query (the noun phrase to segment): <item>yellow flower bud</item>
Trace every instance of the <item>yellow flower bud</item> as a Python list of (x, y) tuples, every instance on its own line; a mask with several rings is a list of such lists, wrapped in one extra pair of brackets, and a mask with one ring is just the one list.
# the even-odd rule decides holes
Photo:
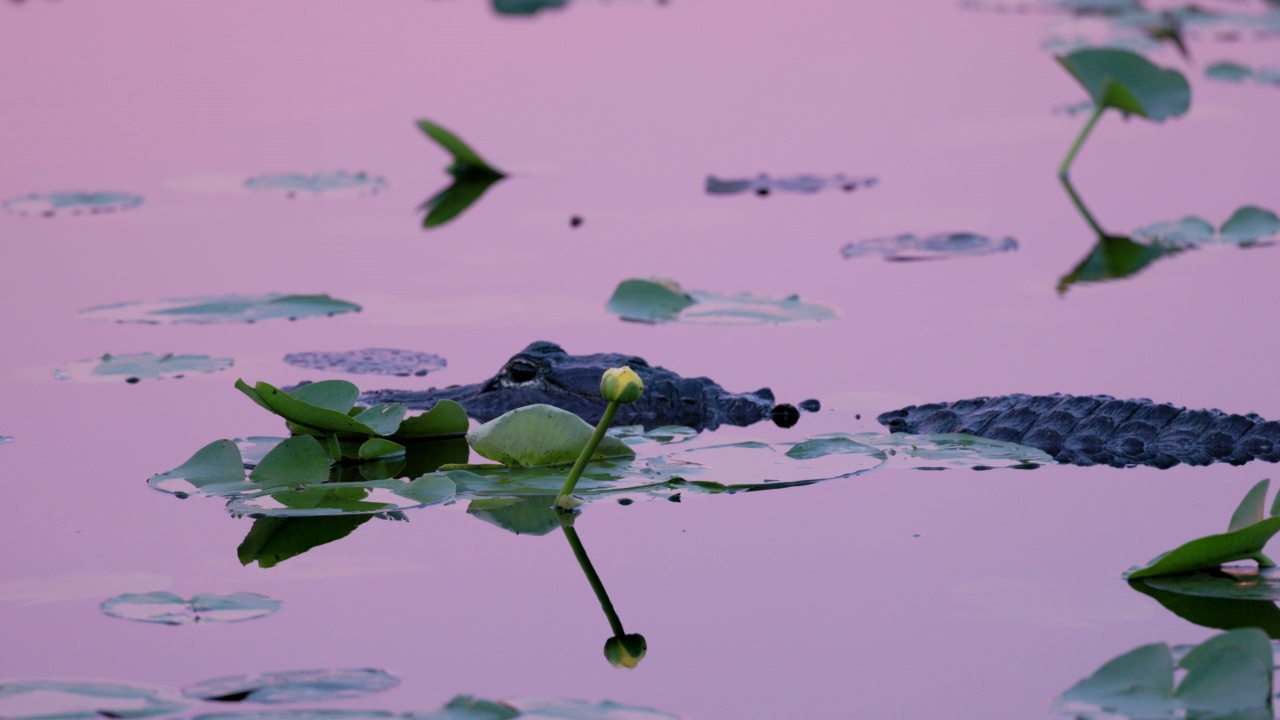
[(609, 369), (603, 374), (600, 387), (602, 396), (609, 402), (630, 403), (639, 398), (643, 390), (643, 383), (638, 374), (627, 366)]
[(609, 638), (604, 647), (604, 653), (607, 659), (613, 667), (625, 667), (629, 669), (634, 669), (644, 657), (647, 651), (647, 644), (643, 636), (639, 634), (628, 634)]

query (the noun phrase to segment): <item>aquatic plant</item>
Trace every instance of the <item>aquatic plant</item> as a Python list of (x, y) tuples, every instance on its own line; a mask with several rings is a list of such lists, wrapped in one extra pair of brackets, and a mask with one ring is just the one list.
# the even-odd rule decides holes
[(1216, 62), (1205, 69), (1205, 76), (1210, 79), (1224, 82), (1239, 83), (1249, 80), (1265, 85), (1280, 86), (1280, 68), (1274, 67), (1265, 67), (1253, 68), (1236, 63), (1235, 62)]
[(1129, 581), (1130, 588), (1154, 599), (1163, 607), (1183, 619), (1200, 626), (1223, 630), (1251, 627), (1261, 629), (1274, 639), (1280, 639), (1280, 609), (1273, 600), (1280, 600), (1280, 577), (1276, 577), (1275, 569), (1232, 568), (1197, 572), (1185, 575), (1165, 576)]
[(353, 173), (339, 171), (330, 173), (318, 173), (311, 175), (296, 173), (257, 176), (249, 178), (244, 182), (244, 188), (252, 191), (277, 193), (291, 199), (295, 198), (304, 193), (312, 197), (329, 196), (344, 197), (376, 194), (387, 188), (387, 183), (380, 177), (373, 177), (363, 172)]
[(427, 229), (442, 225), (454, 219), (480, 198), (493, 184), (506, 177), (505, 173), (490, 165), (474, 150), (451, 131), (429, 120), (420, 120), (416, 122), (420, 130), (452, 155), (453, 163), (445, 169), (455, 179), (451, 185), (425, 201), (419, 209), (427, 213), (422, 226)]
[(555, 506), (569, 511), (581, 502), (572, 498), (572, 493), (587, 463), (594, 457), (601, 442), (620, 405), (633, 402), (641, 396), (644, 387), (641, 379), (629, 366), (608, 369), (602, 376), (600, 388), (601, 396), (609, 403), (595, 430), (580, 453), (556, 499)]
[(1018, 248), (1018, 241), (1011, 237), (998, 238), (966, 232), (954, 232), (919, 236), (911, 233), (885, 238), (876, 238), (848, 243), (841, 248), (843, 258), (850, 259), (879, 254), (887, 261), (905, 262), (981, 256), (1014, 251)]
[(1103, 113), (1111, 107), (1125, 116), (1135, 115), (1156, 122), (1185, 114), (1190, 106), (1190, 89), (1185, 77), (1179, 71), (1160, 68), (1136, 53), (1114, 49), (1082, 49), (1056, 59), (1088, 92), (1094, 104), (1093, 112), (1068, 152), (1059, 169), (1059, 177), (1065, 181), (1076, 156)]
[(1216, 568), (1226, 563), (1238, 560), (1255, 560), (1260, 567), (1272, 567), (1276, 564), (1262, 552), (1266, 544), (1280, 529), (1280, 494), (1271, 506), (1270, 517), (1264, 518), (1264, 508), (1269, 479), (1264, 479), (1251, 488), (1233, 514), (1226, 533), (1207, 536), (1193, 540), (1157, 557), (1145, 565), (1132, 567), (1124, 575), (1130, 580), (1194, 572), (1199, 570)]
[(109, 213), (137, 208), (144, 202), (142, 196), (116, 192), (62, 192), (46, 194), (32, 194), (27, 196), (9, 199), (3, 203), (5, 209), (17, 215), (27, 216), (54, 217), (58, 216)]
[(291, 353), (284, 356), (283, 361), (292, 366), (315, 370), (356, 374), (378, 374), (404, 377), (413, 376), (424, 376), (433, 371), (443, 369), (447, 364), (445, 359), (435, 354), (388, 348), (366, 348), (357, 350), (339, 352), (317, 351)]
[(359, 305), (320, 294), (305, 295), (268, 293), (261, 295), (230, 295), (116, 303), (89, 308), (78, 312), (83, 320), (125, 323), (164, 324), (183, 324), (250, 323), (270, 319), (283, 319), (294, 320), (307, 317), (330, 316), (362, 310)]
[(830, 176), (820, 176), (808, 174), (773, 178), (763, 173), (754, 178), (722, 179), (708, 175), (705, 184), (706, 194), (717, 195), (729, 195), (750, 192), (760, 196), (766, 196), (775, 191), (781, 191), (811, 194), (830, 188), (839, 188), (847, 193), (862, 188), (873, 188), (879, 183), (878, 178), (872, 176), (852, 177), (841, 173)]
[(556, 513), (560, 526), (593, 590), (609, 623), (613, 634), (604, 644), (604, 656), (613, 667), (624, 667), (634, 670), (647, 653), (647, 642), (642, 635), (635, 633), (627, 633), (599, 576), (590, 560), (574, 526), (576, 515), (571, 513)]
[(147, 593), (127, 593), (104, 601), (99, 607), (104, 614), (123, 619), (144, 622), (177, 625), (217, 622), (239, 622), (261, 618), (276, 612), (283, 606), (283, 602), (259, 594), (242, 592), (218, 594), (200, 594), (190, 598), (184, 598), (171, 592), (151, 592)]
[(1051, 706), (1054, 711), (1075, 717), (1093, 717), (1103, 713), (1109, 718), (1155, 720), (1191, 717), (1203, 720), (1218, 720), (1271, 717), (1271, 694), (1274, 663), (1268, 635), (1257, 628), (1242, 628), (1212, 637), (1191, 649), (1176, 663), (1176, 668), (1186, 672), (1175, 688), (1175, 665), (1173, 651), (1165, 642), (1144, 645), (1109, 661), (1093, 674), (1077, 683), (1059, 696)]
[(145, 353), (114, 355), (108, 353), (97, 359), (83, 360), (53, 370), (53, 376), (59, 381), (80, 380), (98, 380), (123, 379), (132, 385), (144, 379), (179, 378), (190, 372), (214, 373), (232, 366), (235, 362), (230, 358), (218, 358), (202, 355), (184, 355)]
[(623, 280), (606, 303), (606, 309), (624, 320), (649, 323), (676, 321), (690, 323), (723, 324), (765, 324), (831, 320), (839, 316), (833, 308), (819, 304), (804, 302), (796, 295), (780, 298), (769, 298), (746, 293), (730, 295), (697, 291), (686, 291), (674, 280), (663, 278)]

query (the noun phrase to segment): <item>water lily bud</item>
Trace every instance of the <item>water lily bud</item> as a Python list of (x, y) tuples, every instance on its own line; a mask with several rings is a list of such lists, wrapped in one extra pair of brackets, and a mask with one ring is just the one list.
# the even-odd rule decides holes
[(605, 657), (613, 667), (625, 667), (629, 669), (634, 669), (644, 657), (647, 651), (647, 644), (643, 636), (639, 634), (628, 634), (609, 638), (605, 645), (604, 650)]
[(639, 398), (643, 390), (643, 383), (639, 375), (627, 366), (609, 369), (603, 374), (600, 387), (602, 396), (609, 402), (630, 403)]

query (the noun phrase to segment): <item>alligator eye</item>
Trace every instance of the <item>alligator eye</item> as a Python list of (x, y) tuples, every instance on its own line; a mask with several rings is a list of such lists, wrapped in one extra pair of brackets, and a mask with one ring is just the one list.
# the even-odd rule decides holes
[(513, 382), (522, 383), (528, 382), (533, 380), (537, 377), (538, 369), (535, 365), (526, 361), (517, 360), (511, 363), (507, 368), (508, 376)]

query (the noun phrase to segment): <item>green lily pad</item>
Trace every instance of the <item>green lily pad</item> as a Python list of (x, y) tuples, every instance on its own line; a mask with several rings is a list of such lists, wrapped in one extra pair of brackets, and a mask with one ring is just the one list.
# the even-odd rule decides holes
[[(249, 478), (258, 488), (267, 489), (319, 484), (328, 480), (331, 460), (317, 441), (309, 436), (297, 436), (283, 441), (269, 452), (250, 473)], [(202, 488), (208, 495), (212, 493)]]
[(1185, 574), (1149, 577), (1140, 581), (1151, 587), (1169, 592), (1200, 597), (1253, 600), (1280, 601), (1280, 570), (1273, 568), (1238, 568), (1227, 567), (1217, 570), (1201, 571)]
[(670, 425), (657, 427), (646, 431), (642, 425), (631, 425), (629, 426), (616, 426), (609, 429), (608, 434), (618, 438), (631, 445), (655, 442), (662, 444), (674, 444), (686, 442), (699, 437), (699, 432), (695, 429), (685, 426)]
[(428, 229), (442, 225), (454, 219), (476, 201), (495, 183), (504, 178), (505, 174), (488, 163), (473, 149), (456, 135), (438, 124), (427, 120), (418, 120), (417, 124), (420, 130), (453, 156), (453, 163), (446, 169), (455, 179), (454, 183), (424, 202), (419, 209), (426, 212), (423, 227)]
[(376, 194), (388, 188), (384, 178), (371, 176), (363, 172), (353, 173), (339, 171), (309, 175), (298, 173), (263, 175), (248, 178), (244, 183), (244, 188), (253, 191), (275, 193), (291, 199), (299, 197), (350, 197)]
[(141, 206), (144, 200), (143, 196), (118, 192), (56, 192), (47, 194), (32, 194), (7, 200), (3, 204), (4, 208), (10, 212), (21, 216), (52, 217), (91, 214), (102, 214), (133, 209)]
[(204, 713), (193, 716), (192, 720), (387, 720), (396, 719), (401, 720), (406, 716), (388, 711), (363, 710), (310, 709), (277, 709), (243, 712), (215, 713)]
[(227, 504), (227, 508), (233, 515), (259, 518), (302, 517), (381, 514), (447, 502), (453, 499), (452, 484), (449, 479), (431, 474), (410, 482), (394, 479), (331, 483), (295, 489), (277, 489), (256, 494), (233, 497)]
[(362, 460), (382, 459), (405, 455), (406, 449), (403, 445), (381, 438), (372, 438), (361, 445), (358, 452), (358, 457)]
[(1110, 713), (1109, 717), (1155, 720), (1189, 717), (1220, 720), (1270, 717), (1270, 701), (1273, 666), (1271, 646), (1267, 634), (1255, 628), (1243, 628), (1212, 637), (1184, 656), (1178, 666), (1187, 672), (1175, 689), (1173, 653), (1167, 644), (1160, 643), (1142, 646), (1110, 661), (1092, 675), (1073, 686), (1055, 700), (1052, 709), (1060, 713), (1075, 716), (1090, 716), (1096, 713)]
[(520, 711), (519, 717), (542, 720), (681, 720), (681, 716), (647, 707), (625, 705), (605, 700), (597, 703), (580, 700), (511, 700), (506, 703)]
[(147, 481), (153, 488), (183, 497), (193, 493), (206, 491), (210, 494), (219, 494), (231, 489), (249, 489), (245, 477), (244, 464), (239, 450), (232, 440), (218, 440), (203, 447), (184, 463), (172, 470), (154, 475)]
[(470, 423), (465, 411), (456, 401), (444, 399), (439, 401), (427, 411), (415, 416), (404, 419), (397, 430), (391, 437), (395, 440), (400, 441), (438, 437), (458, 436), (466, 433)]
[(279, 672), (218, 678), (182, 688), (182, 695), (192, 699), (217, 702), (284, 703), (320, 702), (358, 697), (391, 689), (399, 685), (399, 679), (384, 670), (368, 668)]
[(1271, 517), (1263, 520), (1262, 513), (1263, 500), (1270, 481), (1264, 479), (1252, 488), (1233, 515), (1228, 532), (1196, 539), (1159, 556), (1145, 565), (1132, 567), (1124, 575), (1131, 580), (1184, 573), (1216, 568), (1228, 562), (1251, 558), (1267, 568), (1274, 565), (1262, 552), (1266, 544), (1280, 529), (1280, 495), (1271, 509)]
[[(467, 435), (468, 444), (482, 456), (511, 467), (534, 467), (573, 464), (595, 429), (575, 414), (549, 405), (535, 404), (513, 410), (477, 427)], [(621, 440), (605, 434), (591, 460), (622, 457), (634, 457), (634, 451)]]
[(879, 255), (886, 261), (897, 262), (912, 262), (981, 256), (1016, 251), (1019, 245), (1015, 238), (987, 236), (969, 232), (949, 232), (922, 236), (910, 233), (889, 237), (868, 239), (848, 243), (841, 248), (841, 255), (846, 259), (851, 259)]
[(1190, 88), (1184, 76), (1179, 71), (1160, 68), (1136, 53), (1117, 49), (1083, 49), (1056, 58), (1086, 90), (1097, 106), (1114, 108), (1126, 114), (1137, 115), (1157, 122), (1186, 113), (1190, 106)]
[(1243, 244), (1251, 244), (1280, 234), (1280, 216), (1269, 210), (1254, 206), (1245, 206), (1236, 210), (1233, 214), (1221, 227), (1218, 234), (1221, 241)]
[[(175, 714), (185, 709), (188, 704), (168, 697), (166, 692), (158, 689), (115, 683), (57, 680), (36, 680), (0, 683), (0, 716), (10, 720), (99, 720), (103, 718), (139, 718)], [(36, 712), (22, 709), (27, 696), (38, 696), (40, 710)]]
[(1207, 67), (1205, 73), (1206, 77), (1223, 82), (1240, 83), (1249, 80), (1265, 85), (1280, 86), (1280, 67), (1261, 67), (1257, 69), (1231, 62), (1218, 62)]
[[(453, 156), (454, 162), (454, 168), (487, 168), (491, 173), (502, 174), (488, 163), (473, 149), (456, 135), (439, 124), (426, 120), (417, 120), (417, 126), (422, 132), (432, 139)], [(456, 172), (451, 168), (450, 173)]]
[[(1273, 638), (1280, 639), (1280, 608), (1273, 602), (1265, 600), (1252, 600), (1203, 595), (1182, 594), (1181, 590), (1215, 592), (1235, 583), (1227, 580), (1206, 579), (1205, 584), (1191, 580), (1185, 585), (1177, 584), (1178, 592), (1155, 587), (1153, 583), (1176, 583), (1184, 578), (1196, 578), (1197, 574), (1186, 576), (1168, 576), (1130, 581), (1132, 588), (1156, 600), (1161, 606), (1193, 624), (1220, 630), (1229, 630), (1247, 627), (1259, 628)], [(1206, 583), (1214, 583), (1215, 587), (1208, 587)]]
[[(571, 469), (567, 466), (533, 467), (510, 467), (499, 465), (471, 465), (458, 467), (443, 466), (438, 473), (456, 482), (458, 495), (472, 498), (489, 496), (516, 497), (557, 495)], [(575, 487), (574, 494), (585, 497), (598, 495), (614, 497), (668, 490), (676, 475), (650, 467), (648, 463), (637, 463), (623, 459), (612, 459), (589, 463)]]
[(873, 176), (849, 176), (841, 173), (830, 176), (821, 176), (809, 174), (775, 177), (764, 174), (751, 178), (722, 179), (714, 176), (708, 176), (705, 183), (705, 192), (712, 195), (728, 195), (748, 192), (760, 196), (766, 196), (776, 191), (793, 192), (804, 194), (812, 194), (828, 189), (839, 189), (847, 192), (875, 187), (879, 183), (879, 179)]
[(334, 299), (327, 295), (292, 295), (269, 294), (265, 295), (231, 295), (215, 297), (185, 298), (145, 302), (127, 302), (95, 307), (80, 311), (80, 317), (86, 320), (124, 323), (179, 324), (248, 323), (270, 319), (286, 319), (293, 320), (309, 317), (327, 316), (360, 311), (360, 306), (349, 302)]
[(796, 444), (786, 451), (786, 456), (799, 460), (810, 459), (832, 454), (872, 454), (878, 452), (877, 448), (857, 442), (846, 436), (836, 435), (834, 436), (813, 438)]
[(627, 320), (642, 322), (663, 322), (677, 319), (681, 311), (697, 302), (672, 279), (628, 279), (620, 283), (605, 306), (607, 310)]
[(550, 9), (560, 9), (568, 5), (568, 0), (492, 0), (492, 8), (497, 14), (506, 15), (533, 15), (539, 12)]
[(329, 380), (301, 385), (288, 392), (290, 396), (317, 407), (346, 415), (354, 408), (360, 392), (355, 384), (340, 380)]
[(321, 545), (333, 542), (347, 536), (356, 528), (374, 518), (374, 515), (352, 515), (311, 517), (266, 517), (255, 519), (248, 533), (237, 549), (237, 556), (242, 565), (248, 565), (256, 561), (260, 568), (270, 568)]
[(838, 313), (830, 307), (801, 301), (797, 295), (779, 299), (758, 296), (748, 293), (729, 295), (698, 291), (686, 292), (672, 279), (630, 279), (620, 284), (606, 305), (606, 309), (625, 320), (653, 323), (675, 321), (690, 323), (723, 324), (761, 324), (829, 320), (838, 317)]
[(112, 598), (100, 604), (100, 610), (108, 615), (127, 620), (174, 625), (217, 622), (238, 622), (256, 619), (275, 613), (283, 606), (282, 602), (260, 594), (239, 592), (226, 594), (200, 594), (188, 599), (169, 592), (153, 592), (149, 593), (129, 593)]
[[(388, 435), (394, 432), (394, 426), (388, 431), (383, 412), (374, 413), (372, 417), (381, 421), (378, 429), (348, 415), (346, 410), (336, 410), (339, 405), (331, 392), (307, 390), (315, 385), (325, 385), (334, 390), (341, 385), (354, 385), (337, 380), (300, 386), (288, 394), (262, 381), (251, 387), (242, 380), (237, 380), (235, 387), (255, 402), (290, 422), (327, 433), (340, 433), (365, 436)], [(326, 407), (307, 402), (303, 397), (321, 395), (332, 406)], [(372, 408), (359, 414), (357, 418), (364, 417)], [(402, 414), (404, 405), (400, 405)]]
[(82, 360), (53, 370), (53, 376), (60, 381), (76, 380), (83, 381), (123, 379), (131, 384), (143, 379), (180, 378), (189, 373), (214, 373), (232, 366), (235, 362), (230, 358), (218, 358), (200, 355), (184, 355), (144, 353), (118, 355), (105, 354), (99, 359)]
[(1101, 238), (1086, 257), (1070, 272), (1059, 280), (1057, 287), (1058, 293), (1064, 293), (1074, 284), (1106, 281), (1126, 278), (1136, 274), (1158, 259), (1182, 252), (1183, 248), (1137, 243), (1126, 237), (1108, 236)]

